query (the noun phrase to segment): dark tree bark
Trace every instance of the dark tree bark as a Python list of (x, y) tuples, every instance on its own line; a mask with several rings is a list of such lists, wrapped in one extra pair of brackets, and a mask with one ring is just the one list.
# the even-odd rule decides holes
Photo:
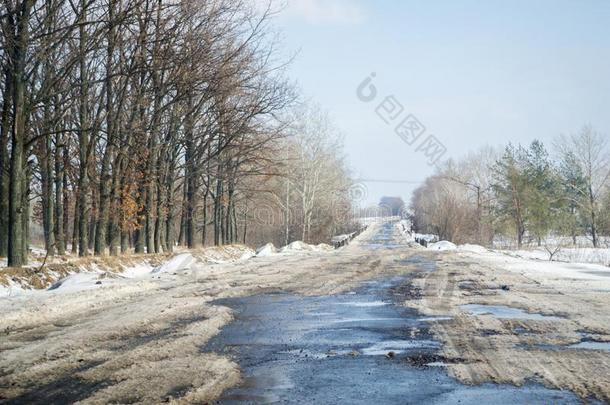
[(26, 75), (25, 68), (29, 35), (29, 23), (31, 10), (34, 4), (34, 0), (23, 0), (18, 6), (16, 13), (16, 34), (13, 39), (14, 49), (9, 54), (12, 58), (13, 75), (12, 79), (13, 85), (11, 153), (9, 199), (9, 227), (8, 250), (8, 266), (19, 267), (25, 264), (27, 260), (27, 253), (25, 248), (27, 244), (27, 236), (23, 225), (28, 223), (28, 206), (23, 204), (27, 202), (26, 157), (25, 153), (26, 141), (26, 104), (25, 96), (26, 88)]
[(8, 147), (10, 134), (12, 102), (12, 74), (7, 66), (4, 70), (4, 76), (5, 80), (3, 92), (3, 100), (2, 111), (0, 121), (0, 257), (6, 257), (8, 253), (8, 240), (9, 224), (8, 220), (9, 214), (9, 172), (7, 164), (9, 162), (8, 157)]
[(65, 243), (64, 214), (64, 159), (63, 155), (64, 143), (64, 138), (63, 134), (59, 133), (55, 135), (55, 200), (55, 219), (54, 234), (56, 247), (58, 255), (65, 255), (66, 248)]

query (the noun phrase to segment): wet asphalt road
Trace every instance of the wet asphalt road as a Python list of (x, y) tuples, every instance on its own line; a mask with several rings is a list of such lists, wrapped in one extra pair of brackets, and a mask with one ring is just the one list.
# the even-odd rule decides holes
[[(305, 297), (289, 294), (267, 294), (217, 301), (236, 310), (236, 320), (227, 326), (203, 350), (229, 355), (239, 363), (244, 377), (242, 384), (225, 392), (220, 399), (220, 403), (285, 403), (404, 404), (408, 403), (469, 404), (501, 403), (506, 404), (548, 404), (579, 403), (578, 397), (569, 392), (548, 389), (533, 383), (520, 387), (492, 384), (466, 386), (447, 375), (446, 360), (439, 355), (439, 343), (434, 340), (429, 330), (431, 322), (443, 322), (443, 318), (427, 318), (399, 304), (407, 298), (409, 275), (372, 280), (346, 294), (316, 297)], [(370, 249), (396, 249), (391, 237), (392, 225), (388, 224), (371, 240)], [(434, 263), (417, 257), (410, 261), (416, 263), (420, 271), (436, 271)]]

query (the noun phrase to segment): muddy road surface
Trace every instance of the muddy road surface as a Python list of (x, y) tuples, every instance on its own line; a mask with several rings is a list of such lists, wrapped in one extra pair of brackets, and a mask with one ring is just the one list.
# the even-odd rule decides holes
[(235, 308), (238, 314), (235, 322), (225, 328), (205, 349), (228, 355), (238, 360), (244, 374), (242, 384), (228, 390), (220, 398), (220, 403), (311, 403), (344, 404), (462, 403), (466, 404), (501, 403), (557, 404), (578, 402), (575, 395), (530, 384), (519, 387), (508, 385), (485, 384), (474, 386), (464, 385), (448, 376), (446, 368), (450, 362), (463, 361), (443, 357), (439, 352), (440, 345), (429, 331), (429, 324), (444, 321), (443, 317), (426, 317), (399, 304), (408, 297), (408, 277), (385, 277), (364, 283), (361, 287), (344, 294), (319, 297), (302, 297), (289, 294), (271, 294), (226, 300), (221, 303)]
[(415, 403), (603, 403), (610, 400), (610, 362), (607, 291), (597, 285), (580, 293), (567, 293), (561, 280), (539, 280), (530, 274), (494, 267), (475, 255), (456, 252), (433, 252), (408, 246), (393, 222), (373, 225), (353, 244), (333, 252), (307, 252), (256, 258), (236, 264), (200, 265), (196, 263), (170, 274), (67, 294), (45, 292), (0, 300), (0, 403), (15, 403)]

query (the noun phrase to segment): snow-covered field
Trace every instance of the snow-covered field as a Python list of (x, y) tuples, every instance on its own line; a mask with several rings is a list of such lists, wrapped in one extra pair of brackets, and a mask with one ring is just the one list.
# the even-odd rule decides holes
[(517, 251), (489, 250), (479, 245), (461, 245), (457, 247), (457, 252), (473, 257), (491, 267), (495, 268), (518, 272), (525, 275), (546, 280), (578, 280), (595, 282), (597, 286), (610, 291), (610, 268), (601, 260), (597, 263), (597, 254), (601, 254), (606, 249), (593, 249), (590, 255), (566, 257), (575, 261), (549, 261), (541, 252), (531, 251)]
[(562, 248), (556, 252), (550, 251), (550, 252), (543, 248), (538, 248), (514, 250), (498, 250), (501, 252), (516, 257), (537, 260), (549, 260), (553, 252), (552, 260), (558, 262), (581, 263), (600, 264), (606, 266), (610, 266), (610, 248), (575, 247), (569, 247), (567, 248)]
[[(492, 256), (504, 255), (527, 260), (568, 263), (572, 264), (571, 268), (580, 268), (589, 271), (600, 271), (598, 266), (589, 268), (584, 265), (610, 266), (610, 247), (593, 248), (589, 239), (585, 237), (578, 237), (574, 246), (571, 238), (553, 239), (546, 240), (540, 247), (536, 246), (531, 248), (513, 249), (509, 248), (510, 244), (508, 240), (494, 241), (495, 249), (488, 249), (480, 245), (466, 244), (457, 246), (450, 241), (438, 241), (437, 235), (415, 233), (411, 231), (411, 223), (407, 220), (401, 220), (396, 223), (397, 228), (407, 242), (411, 243), (417, 239), (428, 242), (427, 248), (431, 250), (443, 251), (450, 250), (482, 254), (486, 253)], [(609, 241), (600, 237), (600, 243), (605, 246)], [(545, 267), (539, 265), (536, 267)]]

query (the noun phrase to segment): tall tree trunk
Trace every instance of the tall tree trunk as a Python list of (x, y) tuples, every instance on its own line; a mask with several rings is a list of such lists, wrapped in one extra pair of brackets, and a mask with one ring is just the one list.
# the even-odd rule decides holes
[(163, 229), (162, 225), (163, 219), (163, 209), (162, 211), (164, 195), (163, 178), (162, 171), (163, 173), (163, 164), (165, 153), (162, 153), (158, 158), (155, 177), (156, 177), (155, 185), (156, 189), (156, 205), (154, 229), (154, 235), (153, 239), (154, 245), (154, 253), (160, 253), (162, 249), (162, 233)]
[(192, 118), (189, 113), (185, 131), (186, 142), (185, 151), (185, 183), (186, 189), (185, 193), (186, 201), (185, 205), (186, 209), (185, 218), (185, 240), (188, 248), (193, 248), (195, 244), (195, 227), (194, 220), (196, 183), (195, 164), (195, 150)]
[[(120, 201), (120, 196), (122, 184), (121, 180), (122, 164), (120, 160), (116, 159), (114, 163), (115, 170), (113, 171), (112, 180), (110, 202), (114, 212), (122, 212)], [(121, 226), (121, 215), (113, 215), (109, 225), (109, 241), (110, 249), (109, 247), (110, 255), (115, 256), (119, 253)]]
[(222, 228), (223, 216), (222, 204), (223, 190), (222, 180), (220, 178), (220, 164), (219, 166), (219, 177), (216, 183), (216, 193), (214, 201), (214, 243), (217, 247), (222, 244), (223, 230)]
[(87, 40), (86, 22), (87, 8), (88, 0), (81, 0), (81, 14), (79, 24), (79, 67), (80, 81), (79, 85), (80, 89), (79, 98), (79, 127), (78, 131), (79, 143), (79, 175), (78, 186), (79, 190), (78, 199), (78, 206), (79, 226), (78, 251), (80, 256), (87, 256), (89, 243), (88, 236), (88, 206), (89, 178), (88, 164), (89, 158), (90, 126), (88, 116), (89, 112), (88, 103), (89, 92), (88, 87), (86, 52)]
[[(62, 168), (63, 172), (63, 211), (68, 210), (71, 205), (71, 194), (68, 188), (68, 180), (69, 180), (67, 167), (69, 167), (70, 162), (69, 141), (69, 137), (64, 137), (63, 158), (63, 164)], [(62, 230), (64, 237), (64, 243), (70, 239), (69, 228), (70, 230), (70, 216), (64, 212)], [(73, 247), (73, 254), (74, 252), (74, 244)]]
[(593, 185), (589, 184), (589, 196), (590, 210), (591, 228), (593, 247), (596, 248), (598, 247), (597, 232), (596, 214), (595, 203), (595, 199), (592, 186)]
[(178, 241), (178, 245), (182, 246), (184, 245), (186, 224), (187, 198), (186, 199), (187, 191), (187, 184), (185, 178), (182, 185), (182, 205), (181, 210), (180, 221)]
[(23, 248), (27, 243), (27, 236), (24, 232), (23, 224), (27, 221), (27, 208), (24, 203), (26, 181), (25, 177), (26, 167), (25, 145), (26, 141), (26, 107), (25, 103), (26, 77), (25, 69), (27, 49), (29, 38), (29, 25), (30, 13), (34, 0), (23, 0), (18, 11), (19, 15), (17, 21), (17, 33), (14, 39), (13, 64), (13, 111), (12, 134), (9, 195), (9, 228), (8, 251), (8, 266), (19, 267), (26, 263), (27, 253)]
[(55, 219), (54, 235), (56, 247), (58, 255), (65, 255), (65, 235), (63, 227), (64, 223), (64, 178), (63, 149), (64, 135), (59, 133), (55, 135)]
[(210, 187), (206, 186), (206, 190), (203, 197), (203, 217), (202, 232), (202, 236), (201, 240), (202, 246), (206, 246), (207, 228), (208, 212), (208, 206), (209, 188)]
[(72, 254), (77, 254), (79, 247), (79, 236), (81, 220), (81, 216), (79, 215), (80, 211), (80, 207), (79, 207), (81, 199), (80, 198), (80, 191), (77, 186), (75, 199), (74, 206), (74, 216), (72, 232), (72, 248), (71, 250)]
[(0, 120), (0, 257), (6, 257), (8, 253), (8, 242), (9, 224), (8, 220), (9, 208), (9, 171), (7, 166), (8, 158), (8, 147), (11, 122), (12, 96), (12, 74), (8, 68), (4, 69), (5, 80), (3, 98), (2, 114)]
[(92, 193), (91, 200), (91, 205), (89, 213), (87, 220), (88, 228), (88, 235), (90, 236), (88, 239), (88, 250), (94, 250), (94, 237), (92, 237), (96, 234), (96, 230), (98, 211), (96, 193)]
[(139, 190), (138, 194), (139, 196), (138, 200), (140, 208), (137, 215), (137, 227), (135, 231), (135, 240), (134, 245), (135, 253), (144, 253), (145, 249), (146, 232), (145, 227), (146, 216), (145, 209), (145, 204), (142, 203), (142, 201), (146, 201), (145, 192), (146, 194), (146, 189), (144, 185), (140, 184), (138, 188)]
[(94, 251), (96, 255), (104, 255), (106, 250), (107, 237), (107, 233), (109, 226), (109, 210), (111, 189), (110, 184), (112, 177), (110, 170), (110, 164), (113, 158), (115, 146), (115, 115), (113, 95), (113, 61), (115, 38), (114, 1), (110, 0), (108, 4), (108, 27), (106, 57), (106, 76), (105, 80), (106, 92), (106, 125), (107, 137), (106, 146), (102, 160), (100, 172), (99, 191), (99, 211), (96, 229)]
[[(54, 214), (53, 172), (53, 157), (51, 149), (51, 136), (45, 136), (41, 141), (40, 161), (41, 183), (41, 198), (43, 221), (43, 228), (45, 243), (45, 248), (48, 256), (54, 256), (55, 252)], [(46, 125), (50, 120), (50, 114), (47, 107), (45, 107), (44, 120)], [(46, 132), (49, 128), (43, 128)]]
[(168, 252), (172, 252), (175, 244), (174, 217), (174, 198), (175, 190), (174, 186), (175, 180), (175, 164), (178, 146), (177, 145), (173, 147), (171, 154), (165, 186), (166, 190), (166, 208), (165, 231), (165, 250)]
[(244, 208), (243, 221), (244, 221), (242, 235), (242, 244), (246, 245), (247, 238), (247, 234), (248, 226), (247, 228), (248, 222), (247, 214), (248, 212), (248, 208), (247, 199), (244, 204)]
[(23, 181), (22, 190), (24, 191), (22, 195), (22, 205), (24, 212), (24, 214), (21, 219), (22, 234), (23, 234), (21, 249), (23, 263), (27, 263), (27, 257), (29, 249), (29, 245), (30, 229), (29, 225), (30, 211), (30, 203), (29, 205), (31, 191), (30, 186), (31, 182), (32, 170), (30, 166), (26, 162), (25, 172), (23, 177)]
[(156, 182), (154, 173), (156, 166), (156, 137), (153, 131), (150, 136), (150, 141), (148, 146), (149, 158), (146, 167), (146, 173), (145, 180), (146, 184), (145, 215), (145, 239), (147, 251), (149, 254), (154, 253), (154, 217), (153, 219), (155, 188)]

